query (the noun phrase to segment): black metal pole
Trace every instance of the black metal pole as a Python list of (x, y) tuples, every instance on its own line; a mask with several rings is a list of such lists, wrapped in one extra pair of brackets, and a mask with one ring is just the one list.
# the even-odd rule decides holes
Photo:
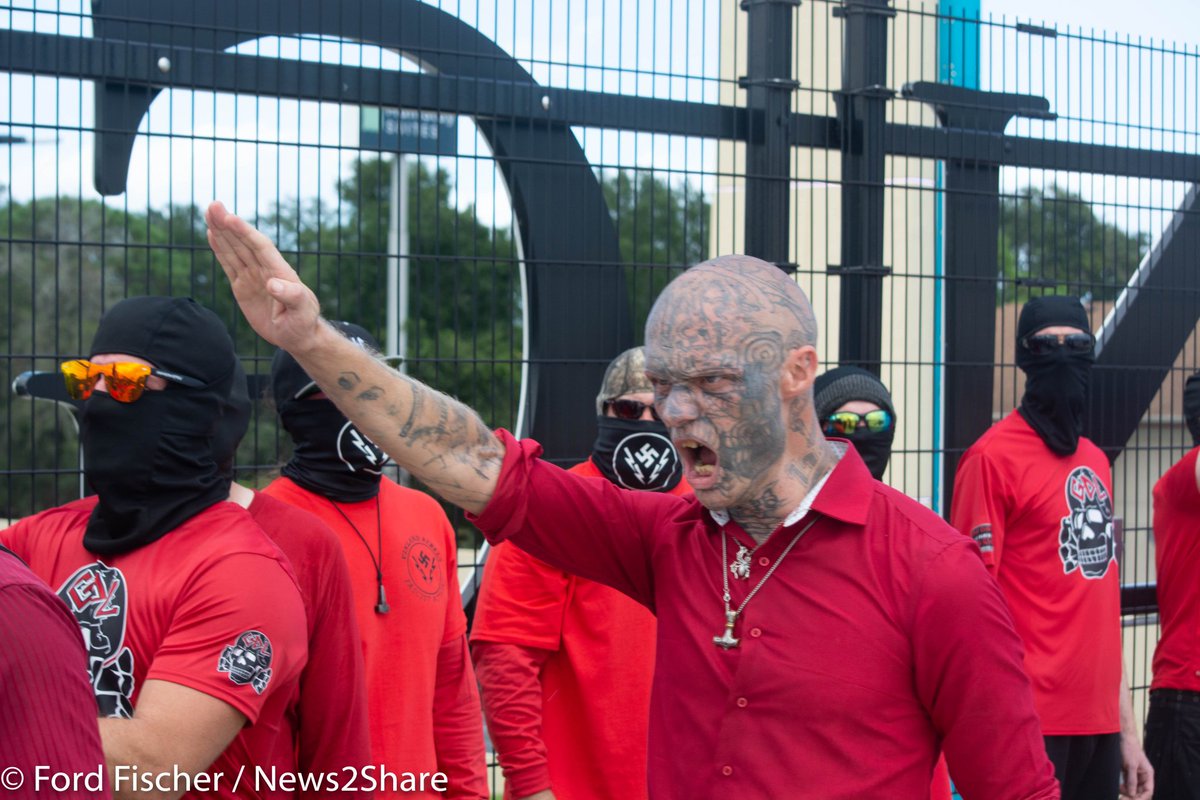
[(839, 359), (842, 364), (855, 364), (879, 374), (882, 349), (882, 318), (883, 278), (890, 271), (883, 265), (884, 235), (885, 139), (887, 103), (894, 93), (886, 87), (888, 22), (896, 12), (889, 7), (889, 0), (847, 0), (833, 12), (843, 19), (842, 91), (837, 95), (842, 169), (841, 264), (830, 268), (831, 272), (841, 275), (840, 334)]
[[(995, 357), (995, 326), (999, 264), (998, 247), (1000, 204), (999, 196), (1000, 160), (977, 157), (946, 159), (945, 175), (945, 416), (944, 509), (947, 515), (951, 506), (955, 473), (962, 454), (991, 426)], [(1052, 119), (1047, 99), (1033, 96), (983, 92), (960, 87), (922, 82), (904, 86), (904, 96), (930, 104), (944, 128), (985, 134), (999, 139), (1014, 115)]]
[(749, 120), (746, 153), (746, 199), (744, 211), (744, 247), (746, 253), (779, 265), (787, 270), (790, 266), (789, 249), (790, 230), (790, 97), (799, 85), (791, 75), (794, 8), (799, 5), (799, 0), (742, 0), (741, 8), (747, 12), (747, 75), (738, 81), (746, 89)]

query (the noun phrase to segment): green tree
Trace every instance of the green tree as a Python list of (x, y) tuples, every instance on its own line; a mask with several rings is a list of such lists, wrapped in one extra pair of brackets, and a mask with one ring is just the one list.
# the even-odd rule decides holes
[(601, 187), (618, 235), (636, 340), (641, 341), (646, 317), (654, 300), (669, 281), (689, 266), (708, 257), (711, 208), (702, 191), (684, 179), (673, 183), (658, 178), (650, 171), (637, 172), (623, 169), (601, 173)]
[(1027, 188), (1016, 196), (1004, 198), (1001, 202), (999, 248), (1000, 278), (997, 303), (1024, 302), (1036, 286), (1039, 293), (1049, 290), (1082, 295), (1089, 292), (1098, 300), (1114, 299), (1119, 293), (1149, 247), (1149, 236), (1141, 232), (1130, 234), (1100, 218), (1082, 197), (1054, 184), (1048, 189)]

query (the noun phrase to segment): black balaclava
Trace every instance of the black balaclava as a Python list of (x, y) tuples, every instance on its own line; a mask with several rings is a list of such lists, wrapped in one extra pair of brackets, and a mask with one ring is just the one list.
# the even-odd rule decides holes
[(1186, 423), (1193, 439), (1193, 446), (1200, 445), (1200, 371), (1187, 378), (1183, 395), (1183, 409)]
[(1094, 349), (1081, 353), (1061, 347), (1045, 355), (1035, 356), (1021, 343), (1025, 338), (1047, 327), (1058, 326), (1072, 326), (1086, 333), (1090, 331), (1090, 323), (1079, 298), (1070, 296), (1047, 296), (1030, 299), (1023, 308), (1018, 321), (1016, 363), (1027, 376), (1026, 387), (1018, 411), (1052, 451), (1061, 456), (1075, 453), (1081, 435), (1088, 399), (1091, 367), (1094, 361)]
[(679, 456), (672, 443), (665, 425), (659, 420), (626, 420), (605, 416), (605, 404), (626, 394), (650, 392), (652, 388), (645, 376), (645, 360), (643, 348), (635, 347), (620, 354), (607, 367), (596, 402), (598, 432), (593, 447), (592, 462), (611, 483), (627, 489), (664, 492), (674, 489), (682, 478)]
[(887, 431), (873, 432), (863, 429), (845, 437), (851, 442), (876, 480), (881, 480), (889, 462), (896, 428), (896, 415), (890, 393), (878, 378), (867, 370), (852, 366), (841, 366), (824, 373), (814, 381), (814, 409), (822, 425), (828, 416), (848, 402), (855, 401), (868, 401), (889, 412), (893, 419), (893, 426)]
[(231, 339), (219, 318), (190, 298), (138, 297), (119, 301), (101, 320), (89, 354), (124, 354), (138, 357), (161, 369), (175, 372), (204, 382), (204, 388), (191, 388), (169, 381), (163, 391), (146, 390), (134, 403), (120, 403), (98, 390), (84, 404), (80, 425), (85, 478), (100, 500), (89, 518), (84, 537), (84, 547), (96, 554), (111, 555), (129, 552), (159, 539), (196, 514), (229, 496), (230, 476), (216, 431), (222, 418), (250, 415), (243, 376), (240, 393), (235, 385), (239, 367)]
[[(281, 422), (293, 439), (294, 446), (292, 458), (280, 469), (282, 473), (304, 489), (340, 502), (360, 502), (374, 498), (378, 493), (383, 467), (390, 458), (347, 420), (330, 399), (306, 396), (318, 390), (312, 380), (290, 354), (280, 349), (273, 359), (271, 373), (273, 396)], [(368, 352), (378, 352), (378, 342), (369, 332), (354, 323), (332, 322), (343, 334)]]
[(233, 479), (233, 464), (237, 449), (247, 430), (250, 422), (252, 401), (249, 397), (248, 384), (244, 369), (239, 361), (236, 365), (233, 380), (231, 398), (217, 424), (213, 444), (214, 457), (223, 473)]

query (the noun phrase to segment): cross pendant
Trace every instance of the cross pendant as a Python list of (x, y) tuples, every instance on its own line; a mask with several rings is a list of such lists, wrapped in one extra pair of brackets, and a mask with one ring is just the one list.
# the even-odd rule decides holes
[(725, 613), (726, 620), (725, 625), (725, 629), (722, 635), (713, 637), (714, 644), (726, 650), (737, 647), (741, 640), (733, 636), (733, 629), (739, 612), (728, 610)]

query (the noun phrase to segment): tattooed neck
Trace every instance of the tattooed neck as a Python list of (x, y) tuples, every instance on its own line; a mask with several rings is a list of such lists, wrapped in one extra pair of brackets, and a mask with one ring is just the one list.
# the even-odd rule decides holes
[(818, 446), (785, 467), (783, 479), (770, 484), (754, 500), (728, 509), (729, 516), (760, 545), (771, 535), (801, 503), (815, 485), (821, 481), (836, 465), (838, 458), (836, 450), (823, 439)]

